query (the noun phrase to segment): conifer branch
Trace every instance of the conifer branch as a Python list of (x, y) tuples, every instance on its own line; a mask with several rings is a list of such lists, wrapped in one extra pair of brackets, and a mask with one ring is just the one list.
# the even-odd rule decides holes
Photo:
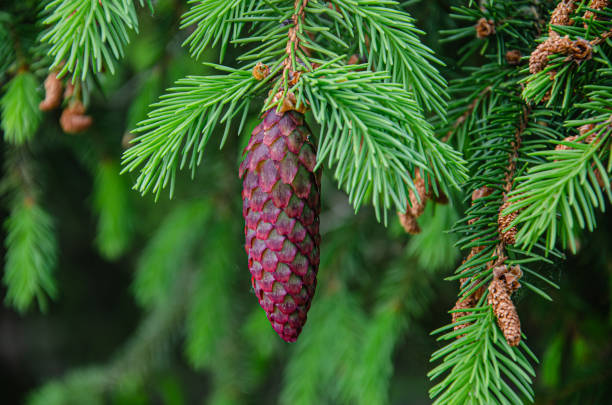
[[(58, 76), (63, 76), (71, 72), (73, 84), (78, 78), (84, 82), (91, 73), (100, 73), (107, 69), (114, 74), (116, 61), (124, 56), (124, 48), (129, 42), (129, 31), (138, 31), (138, 23), (135, 6), (133, 0), (107, 0), (103, 1), (63, 0), (52, 0), (46, 6), (44, 11), (48, 14), (42, 23), (50, 26), (41, 37), (41, 41), (50, 44), (49, 53), (54, 59), (49, 69), (59, 69)], [(140, 6), (144, 5), (144, 0), (139, 0)]]
[[(464, 176), (461, 158), (452, 149), (436, 139), (433, 135), (432, 127), (425, 121), (411, 95), (399, 85), (386, 82), (387, 74), (357, 70), (364, 66), (354, 65), (337, 68), (327, 68), (323, 66), (315, 71), (303, 75), (305, 97), (316, 119), (322, 127), (319, 148), (319, 165), (327, 159), (330, 165), (335, 165), (335, 176), (341, 186), (345, 187), (352, 203), (358, 209), (367, 193), (372, 193), (372, 200), (378, 216), (381, 210), (386, 211), (393, 204), (400, 210), (404, 210), (407, 203), (408, 189), (415, 187), (409, 175), (417, 167), (429, 172), (432, 177), (448, 182), (448, 186), (456, 185)], [(304, 101), (298, 100), (298, 105)]]
[(229, 43), (238, 40), (245, 24), (237, 21), (243, 18), (254, 9), (258, 8), (259, 2), (244, 0), (191, 0), (187, 2), (192, 6), (182, 17), (180, 28), (185, 28), (196, 23), (196, 27), (182, 45), (188, 45), (190, 52), (194, 58), (199, 59), (208, 47), (221, 46), (220, 57), (220, 63), (222, 63)]
[(16, 145), (20, 145), (30, 141), (36, 133), (42, 117), (38, 105), (41, 100), (37, 90), (38, 83), (33, 73), (23, 70), (18, 73), (7, 85), (5, 93), (0, 100), (0, 107), (2, 111), (1, 118), (1, 126), (4, 133), (4, 139), (9, 143)]
[(432, 111), (444, 116), (446, 112), (446, 103), (448, 96), (445, 90), (446, 82), (439, 73), (436, 66), (443, 65), (433, 54), (431, 50), (421, 43), (417, 36), (424, 33), (415, 27), (413, 18), (403, 11), (397, 9), (399, 2), (392, 0), (373, 2), (366, 0), (331, 0), (330, 2), (342, 15), (350, 33), (358, 40), (358, 55), (365, 57), (371, 70), (386, 71), (390, 74), (390, 81), (401, 84), (413, 92), (418, 103), (425, 111)]
[(152, 106), (156, 108), (148, 114), (148, 118), (140, 123), (134, 132), (141, 133), (134, 141), (135, 145), (123, 154), (123, 172), (139, 169), (140, 173), (134, 188), (144, 194), (150, 191), (159, 196), (162, 189), (169, 185), (172, 196), (176, 169), (190, 168), (193, 175), (203, 156), (204, 149), (217, 125), (225, 124), (224, 134), (220, 144), (223, 145), (229, 133), (231, 123), (236, 118), (240, 118), (241, 129), (250, 105), (250, 99), (257, 89), (257, 81), (249, 71), (231, 70), (228, 75), (212, 76), (192, 76), (176, 81), (176, 87), (168, 89), (169, 93), (161, 98), (159, 102)]
[(3, 281), (7, 289), (6, 301), (21, 313), (27, 311), (36, 299), (40, 309), (44, 311), (47, 306), (48, 298), (54, 298), (58, 292), (53, 274), (57, 260), (57, 243), (54, 232), (54, 226), (52, 218), (40, 205), (38, 187), (33, 177), (31, 163), (24, 151), (15, 150), (6, 163), (6, 176), (1, 183), (1, 190), (8, 195), (10, 203), (10, 214), (4, 224), (6, 232), (5, 246), (6, 250), (5, 265)]

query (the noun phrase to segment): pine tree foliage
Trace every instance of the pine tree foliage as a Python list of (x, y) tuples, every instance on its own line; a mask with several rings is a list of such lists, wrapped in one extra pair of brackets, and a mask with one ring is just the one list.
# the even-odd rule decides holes
[[(449, 31), (450, 39), (458, 39), (471, 31), (474, 37), (462, 50), (467, 55), (481, 48), (486, 61), (482, 67), (466, 69), (466, 76), (451, 84), (451, 94), (464, 95), (450, 106), (451, 121), (441, 129), (462, 148), (470, 165), (471, 177), (467, 187), (471, 205), (465, 212), (465, 216), (453, 229), (462, 236), (458, 243), (469, 254), (451, 280), (461, 280), (461, 289), (453, 313), (453, 323), (437, 331), (446, 345), (433, 354), (432, 361), (440, 362), (428, 375), (439, 382), (429, 391), (436, 403), (452, 404), (473, 403), (491, 404), (533, 401), (534, 393), (531, 383), (535, 374), (531, 363), (535, 358), (521, 337), (510, 339), (510, 333), (520, 332), (520, 325), (515, 325), (513, 330), (500, 330), (504, 314), (494, 313), (492, 286), (498, 275), (494, 270), (519, 266), (523, 275), (519, 284), (548, 299), (549, 295), (540, 287), (556, 286), (540, 274), (542, 265), (551, 261), (543, 255), (559, 256), (551, 244), (547, 250), (538, 235), (532, 239), (533, 250), (526, 250), (515, 244), (516, 221), (506, 219), (509, 194), (525, 173), (546, 161), (542, 156), (551, 144), (561, 139), (564, 129), (558, 112), (542, 106), (526, 104), (521, 98), (521, 85), (526, 73), (520, 66), (521, 56), (530, 54), (539, 31), (539, 15), (548, 11), (543, 5), (532, 2), (481, 2), (480, 7), (472, 3), (456, 9), (459, 19), (471, 22), (470, 26)], [(526, 28), (517, 32), (517, 26)]]
[[(48, 69), (66, 76), (87, 99), (89, 90), (126, 78), (122, 60), (146, 10), (143, 0), (50, 0), (42, 6), (26, 1), (30, 16), (25, 24), (16, 5), (0, 13), (0, 65), (2, 128), (11, 158), (7, 162), (2, 190), (7, 200), (5, 284), (8, 304), (23, 312), (37, 300), (41, 308), (58, 293), (53, 273), (57, 262), (56, 222), (47, 208), (38, 173), (31, 170), (38, 149), (64, 143), (91, 172), (92, 209), (97, 221), (96, 247), (106, 260), (131, 259), (139, 237), (150, 239), (138, 254), (132, 292), (144, 316), (129, 342), (107, 363), (77, 369), (40, 387), (29, 399), (28, 404), (101, 404), (142, 387), (168, 362), (177, 347), (201, 379), (208, 378), (206, 404), (243, 404), (253, 402), (253, 392), (279, 390), (281, 404), (348, 403), (375, 405), (390, 403), (395, 352), (419, 319), (428, 315), (438, 273), (456, 265), (460, 248), (466, 258), (447, 279), (460, 284), (451, 322), (435, 331), (440, 347), (432, 356), (430, 397), (437, 404), (510, 404), (534, 401), (535, 354), (529, 349), (526, 329), (510, 339), (494, 300), (500, 267), (521, 269), (520, 290), (550, 300), (557, 285), (546, 277), (553, 262), (564, 259), (557, 246), (576, 248), (583, 229), (594, 230), (611, 197), (611, 12), (606, 2), (514, 0), (461, 1), (451, 10), (459, 26), (445, 31), (445, 42), (462, 41), (457, 57), (462, 67), (448, 88), (438, 69), (443, 65), (422, 42), (415, 21), (397, 1), (344, 0), (188, 1), (185, 9), (159, 2), (159, 7), (173, 8), (183, 32), (159, 47), (160, 60), (103, 102), (125, 106), (124, 91), (131, 96), (125, 141), (134, 133), (138, 139), (125, 145), (121, 164), (116, 160), (123, 128), (110, 140), (96, 132), (91, 141), (80, 138), (52, 139), (54, 132), (40, 125), (40, 89)], [(235, 149), (225, 154), (205, 148), (211, 140), (222, 148), (238, 146), (232, 134), (245, 134), (262, 111), (292, 109), (305, 112), (318, 144), (318, 165), (327, 167), (355, 210), (371, 201), (379, 220), (388, 221), (388, 210), (406, 211), (417, 168), (434, 196), (449, 195), (449, 206), (428, 204), (419, 222), (424, 232), (407, 240), (393, 228), (380, 236), (363, 214), (355, 217), (338, 192), (330, 191), (321, 223), (324, 241), (319, 289), (300, 342), (287, 348), (276, 339), (260, 310), (241, 304), (251, 289), (238, 277), (244, 266), (236, 223), (235, 190), (225, 173), (235, 172)], [(543, 355), (544, 385), (558, 382), (567, 337), (559, 335)], [(165, 188), (181, 201), (168, 207), (142, 199), (145, 210), (136, 213), (128, 194), (129, 172), (135, 172), (135, 190), (159, 196)], [(191, 76), (173, 65), (180, 42), (196, 62), (211, 57), (207, 52), (215, 46), (226, 66), (207, 63)], [(185, 193), (177, 171), (188, 168), (199, 192)], [(579, 337), (570, 355), (585, 362), (588, 343)], [(509, 292), (507, 299), (517, 316), (526, 312)], [(539, 71), (526, 63), (539, 48)], [(181, 76), (153, 105), (161, 87)], [(40, 33), (40, 44), (21, 39), (24, 30), (31, 39)], [(568, 327), (574, 332), (586, 326), (578, 321)], [(148, 209), (164, 218), (150, 220)], [(331, 180), (323, 174), (325, 189)]]
[(238, 113), (243, 125), (249, 106), (249, 100), (244, 98), (257, 83), (250, 72), (236, 71), (224, 76), (194, 76), (179, 80), (174, 88), (169, 89), (170, 93), (162, 97), (146, 120), (141, 122), (136, 132), (146, 132), (138, 138), (139, 142), (124, 153), (124, 165), (128, 171), (143, 165), (135, 187), (143, 193), (150, 191), (159, 194), (163, 188), (169, 185), (173, 189), (176, 168), (189, 167), (193, 174), (202, 160), (204, 149), (218, 122), (225, 123), (224, 139), (229, 133), (232, 120)]
[[(136, 145), (125, 153), (124, 162), (126, 171), (140, 170), (135, 188), (144, 193), (150, 191), (157, 193), (169, 184), (172, 195), (176, 170), (187, 167), (194, 171), (201, 161), (204, 148), (216, 124), (226, 125), (221, 146), (226, 142), (233, 118), (240, 119), (239, 133), (253, 98), (271, 92), (262, 110), (282, 107), (283, 100), (294, 100), (295, 108), (312, 107), (314, 119), (324, 129), (318, 141), (324, 157), (328, 157), (340, 185), (346, 189), (355, 208), (359, 208), (367, 196), (372, 199), (378, 215), (394, 205), (400, 210), (405, 210), (409, 189), (414, 187), (407, 173), (420, 166), (445, 186), (455, 186), (466, 178), (461, 157), (433, 136), (433, 128), (426, 124), (423, 113), (428, 110), (442, 111), (445, 103), (444, 82), (434, 66), (438, 62), (419, 40), (411, 18), (397, 7), (397, 1), (387, 1), (374, 8), (369, 2), (349, 1), (318, 1), (290, 2), (274, 0), (256, 5), (241, 1), (230, 2), (224, 9), (217, 1), (196, 1), (184, 17), (183, 27), (192, 22), (198, 25), (186, 42), (196, 57), (209, 45), (231, 38), (234, 44), (250, 46), (238, 59), (243, 63), (238, 70), (217, 66), (229, 73), (223, 76), (191, 77), (181, 80), (155, 105), (148, 118), (139, 124)], [(360, 51), (366, 60), (366, 66), (346, 67), (347, 55)], [(256, 66), (265, 66), (269, 73), (259, 82), (250, 74)], [(370, 111), (360, 106), (362, 102), (385, 105)], [(371, 69), (384, 69), (375, 74)]]
[(129, 247), (132, 231), (132, 208), (128, 193), (129, 189), (126, 179), (119, 175), (120, 167), (117, 161), (108, 160), (100, 163), (93, 185), (93, 207), (98, 217), (98, 228), (95, 242), (102, 255), (110, 259), (116, 259)]
[(4, 243), (6, 250), (3, 284), (7, 287), (6, 302), (20, 312), (24, 312), (31, 308), (35, 300), (41, 310), (46, 310), (49, 298), (57, 296), (57, 285), (53, 274), (57, 260), (57, 244), (52, 216), (41, 206), (39, 199), (40, 189), (34, 178), (35, 171), (29, 154), (21, 149), (15, 149), (8, 153), (5, 165), (5, 176), (0, 184), (0, 195), (9, 202), (10, 213), (3, 225), (6, 232)]
[(38, 84), (34, 75), (26, 70), (16, 75), (6, 86), (5, 92), (0, 101), (0, 107), (2, 111), (2, 129), (4, 133), (4, 139), (8, 142), (17, 145), (22, 144), (32, 139), (41, 121), (41, 113), (37, 106), (41, 100), (37, 90)]
[[(539, 155), (547, 161), (531, 168), (526, 175), (518, 179), (519, 183), (511, 198), (514, 203), (508, 211), (516, 211), (518, 215), (514, 223), (521, 225), (516, 239), (524, 246), (532, 246), (541, 235), (545, 235), (547, 248), (552, 248), (559, 239), (563, 247), (568, 246), (575, 250), (577, 232), (581, 229), (593, 230), (596, 225), (595, 211), (605, 209), (612, 196), (610, 189), (610, 176), (612, 165), (610, 158), (610, 115), (606, 112), (610, 107), (610, 54), (608, 8), (592, 10), (590, 4), (575, 4), (569, 9), (568, 23), (550, 26), (549, 36), (541, 39), (562, 38), (573, 48), (559, 47), (550, 50), (549, 61), (543, 70), (531, 74), (525, 80), (526, 84), (523, 97), (536, 102), (548, 97), (546, 104), (549, 108), (556, 107), (562, 111), (568, 137), (558, 140)], [(584, 46), (578, 54), (573, 50), (579, 45)], [(546, 82), (541, 80), (542, 75), (547, 78)]]
[(201, 238), (210, 214), (210, 208), (207, 203), (200, 201), (192, 201), (176, 207), (172, 213), (166, 217), (140, 258), (137, 268), (133, 287), (136, 298), (143, 307), (150, 308), (161, 303), (166, 302), (169, 298), (167, 287), (175, 277), (175, 271), (177, 267), (186, 267), (190, 261), (193, 247)]
[[(114, 74), (116, 61), (124, 56), (124, 48), (129, 42), (129, 31), (138, 31), (138, 23), (134, 1), (130, 0), (109, 0), (101, 1), (79, 0), (50, 0), (44, 9), (48, 16), (42, 22), (50, 28), (42, 35), (41, 40), (49, 45), (49, 54), (54, 58), (50, 68), (58, 68), (60, 77), (71, 72), (73, 82), (78, 78), (84, 82), (90, 73), (101, 73), (105, 68)], [(144, 0), (139, 0), (140, 5), (144, 5)]]
[(36, 299), (40, 308), (44, 310), (47, 305), (48, 296), (52, 298), (56, 295), (57, 289), (53, 274), (57, 258), (57, 248), (53, 230), (53, 223), (49, 214), (45, 211), (29, 196), (22, 196), (13, 203), (10, 215), (4, 225), (7, 235), (5, 242), (7, 252), (3, 282), (8, 288), (6, 298), (7, 302), (21, 312), (26, 311)]

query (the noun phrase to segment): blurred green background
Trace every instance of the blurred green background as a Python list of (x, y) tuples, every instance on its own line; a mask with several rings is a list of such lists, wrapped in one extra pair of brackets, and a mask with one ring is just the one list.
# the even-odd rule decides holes
[[(146, 114), (147, 106), (178, 78), (191, 74), (207, 74), (209, 69), (191, 59), (181, 45), (188, 32), (177, 27), (186, 2), (165, 0), (157, 2), (154, 15), (140, 8), (141, 33), (133, 38), (116, 75), (100, 75), (88, 109), (95, 124), (82, 135), (65, 135), (58, 126), (59, 112), (47, 113), (30, 149), (43, 192), (43, 203), (54, 219), (59, 245), (59, 259), (55, 274), (60, 293), (43, 314), (35, 308), (22, 315), (7, 307), (0, 308), (0, 402), (8, 404), (278, 404), (427, 404), (431, 353), (440, 346), (429, 332), (447, 323), (458, 285), (444, 280), (462, 260), (453, 235), (446, 233), (463, 207), (430, 205), (420, 222), (423, 234), (407, 236), (393, 217), (387, 229), (376, 221), (369, 206), (355, 214), (327, 172), (323, 177), (322, 254), (318, 288), (306, 326), (297, 344), (285, 344), (275, 335), (252, 292), (243, 241), (240, 184), (237, 173), (243, 147), (258, 118), (253, 110), (246, 133), (230, 138), (222, 151), (218, 150), (219, 135), (210, 144), (195, 179), (182, 171), (172, 201), (163, 194), (157, 203), (130, 190), (134, 175), (119, 176), (119, 160), (130, 130)], [(557, 266), (544, 270), (562, 289), (546, 291), (555, 299), (551, 304), (532, 294), (520, 292), (516, 300), (524, 331), (537, 357), (536, 402), (542, 404), (606, 404), (612, 397), (612, 234), (612, 217), (609, 212), (598, 219), (599, 229), (583, 237), (578, 253)], [(456, 45), (439, 45), (438, 29), (452, 27), (448, 0), (406, 4), (427, 34), (423, 40), (447, 62), (445, 77), (453, 78)], [(215, 61), (218, 53), (212, 49), (205, 59)], [(3, 223), (9, 211), (0, 211)], [(225, 63), (231, 66), (235, 53)]]

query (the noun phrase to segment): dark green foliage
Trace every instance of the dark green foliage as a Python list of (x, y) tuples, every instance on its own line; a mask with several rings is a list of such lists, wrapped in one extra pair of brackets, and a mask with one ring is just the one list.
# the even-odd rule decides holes
[[(604, 404), (611, 397), (612, 325), (610, 236), (611, 158), (612, 41), (597, 39), (610, 30), (611, 8), (595, 12), (597, 18), (584, 20), (589, 1), (576, 2), (572, 26), (547, 26), (557, 0), (430, 1), (310, 0), (296, 28), (296, 38), (311, 51), (298, 47), (286, 52), (295, 1), (172, 1), (23, 0), (3, 2), (0, 8), (0, 98), (4, 164), (1, 182), (5, 311), (1, 314), (0, 365), (3, 402), (39, 405), (254, 404), (480, 404), (557, 403)], [(319, 165), (322, 170), (321, 259), (319, 282), (306, 327), (294, 346), (280, 341), (255, 301), (244, 252), (238, 171), (241, 154), (262, 111), (280, 106), (269, 94), (295, 94), (296, 104), (309, 107), (305, 117), (319, 147)], [(506, 264), (522, 267), (521, 289), (511, 296), (522, 322), (523, 340), (516, 348), (508, 345), (486, 298), (500, 250), (499, 213), (506, 196), (514, 203), (503, 214), (516, 212), (517, 244), (502, 246)], [(94, 123), (86, 135), (63, 134), (58, 123), (62, 110), (40, 114), (43, 84), (50, 67), (75, 83)], [(550, 36), (550, 29), (564, 36), (592, 41), (592, 58), (578, 61), (554, 54), (543, 71), (530, 75), (527, 62), (533, 49)], [(422, 234), (407, 237), (389, 212), (405, 210), (418, 167), (432, 190), (449, 196), (448, 206), (429, 200), (419, 222)], [(458, 297), (484, 286), (483, 293), (465, 318), (452, 325), (449, 310)], [(475, 27), (481, 18), (494, 22), (495, 33), (477, 39)], [(269, 66), (271, 74), (258, 82), (251, 73), (258, 61)], [(493, 193), (472, 203), (472, 191), (488, 186)], [(302, 77), (296, 83), (284, 68), (290, 62)], [(510, 49), (522, 54), (518, 65), (505, 60)], [(567, 247), (577, 252), (566, 257), (557, 249)], [(462, 262), (476, 245), (484, 249)], [(162, 197), (166, 186), (173, 200)], [(359, 63), (346, 65), (354, 54)]]

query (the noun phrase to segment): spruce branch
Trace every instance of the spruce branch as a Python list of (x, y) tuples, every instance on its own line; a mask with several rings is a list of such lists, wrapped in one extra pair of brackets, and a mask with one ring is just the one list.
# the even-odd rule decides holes
[[(107, 0), (103, 1), (81, 0), (52, 0), (45, 7), (46, 17), (42, 22), (50, 27), (41, 36), (41, 42), (49, 44), (49, 53), (54, 59), (49, 69), (58, 69), (60, 77), (71, 72), (73, 84), (78, 78), (84, 82), (91, 73), (102, 73), (105, 68), (114, 74), (116, 61), (124, 56), (124, 48), (129, 42), (129, 31), (138, 31), (138, 23), (134, 1), (130, 0)], [(144, 0), (139, 0), (140, 5), (144, 5)]]
[(21, 145), (31, 140), (36, 133), (42, 117), (38, 105), (41, 100), (37, 90), (38, 84), (37, 80), (33, 73), (26, 71), (20, 71), (6, 86), (5, 93), (0, 100), (0, 107), (2, 111), (1, 120), (1, 126), (4, 133), (4, 140), (15, 145)]
[(6, 254), (5, 272), (3, 280), (8, 289), (6, 297), (7, 302), (21, 312), (25, 312), (31, 305), (35, 299), (41, 310), (45, 310), (47, 306), (47, 297), (54, 298), (58, 292), (52, 273), (56, 264), (57, 250), (57, 243), (54, 235), (52, 218), (31, 197), (20, 197), (13, 203), (10, 215), (4, 224), (7, 235), (5, 242)]
[[(449, 147), (434, 137), (432, 127), (426, 122), (411, 93), (404, 90), (400, 85), (387, 82), (388, 75), (383, 72), (358, 71), (363, 65), (338, 67), (323, 67), (302, 76), (303, 92), (316, 120), (321, 126), (321, 135), (319, 143), (319, 165), (327, 159), (331, 167), (335, 164), (335, 176), (341, 186), (346, 189), (352, 204), (358, 209), (369, 192), (372, 196), (372, 201), (378, 215), (390, 208), (392, 203), (400, 212), (406, 209), (409, 188), (415, 189), (409, 173), (418, 167), (451, 186), (459, 184), (466, 177), (460, 156)], [(298, 105), (305, 102), (298, 99)]]
[(224, 134), (221, 142), (221, 147), (228, 136), (231, 124), (236, 117), (240, 118), (240, 132), (250, 105), (250, 100), (257, 88), (257, 81), (250, 72), (241, 70), (230, 70), (230, 74), (214, 76), (189, 76), (176, 82), (176, 87), (169, 88), (167, 94), (161, 97), (159, 102), (153, 105), (154, 109), (148, 114), (148, 118), (140, 123), (134, 132), (141, 133), (134, 141), (135, 145), (126, 151), (123, 156), (124, 173), (139, 169), (139, 174), (134, 188), (144, 194), (150, 191), (159, 196), (162, 189), (169, 185), (172, 196), (176, 170), (187, 167), (194, 173), (202, 159), (205, 147), (217, 125), (225, 124)]
[[(358, 54), (366, 58), (370, 69), (390, 72), (389, 80), (395, 83), (399, 83), (413, 92), (418, 103), (424, 111), (431, 111), (444, 116), (448, 96), (445, 90), (446, 86), (446, 81), (439, 73), (436, 66), (444, 65), (434, 56), (432, 51), (419, 40), (418, 36), (424, 33), (415, 27), (413, 18), (405, 12), (398, 9), (399, 2), (392, 0), (374, 2), (367, 0), (331, 0), (330, 2), (344, 18), (349, 32), (353, 36), (358, 40)], [(339, 26), (338, 29), (347, 29)]]
[(196, 27), (182, 45), (188, 45), (191, 55), (198, 60), (209, 46), (221, 45), (220, 58), (220, 63), (222, 63), (228, 44), (239, 39), (244, 23), (239, 21), (254, 9), (258, 9), (258, 2), (245, 0), (191, 0), (187, 2), (192, 6), (182, 17), (180, 28), (185, 28), (196, 23)]
[[(606, 209), (605, 195), (612, 201), (608, 171), (603, 163), (609, 156), (610, 134), (612, 130), (607, 120), (574, 140), (558, 142), (561, 147), (538, 153), (548, 161), (531, 168), (527, 174), (519, 179), (521, 185), (512, 193), (512, 206), (505, 211), (509, 213), (518, 211), (514, 224), (519, 225), (517, 240), (526, 247), (531, 247), (538, 241), (541, 235), (546, 234), (546, 248), (553, 249), (559, 237), (563, 246), (569, 246), (575, 251), (575, 233), (577, 228), (586, 228), (591, 232), (596, 224), (595, 209)], [(586, 142), (587, 134), (593, 131), (596, 133), (596, 141)]]
[(10, 213), (4, 224), (6, 235), (4, 243), (6, 251), (3, 283), (7, 287), (6, 302), (22, 313), (27, 311), (35, 300), (42, 311), (47, 308), (48, 298), (54, 298), (58, 292), (53, 274), (57, 260), (57, 241), (55, 236), (53, 219), (39, 203), (39, 190), (34, 178), (32, 163), (28, 155), (22, 149), (14, 149), (6, 160), (6, 174), (0, 185), (0, 190), (8, 197)]

